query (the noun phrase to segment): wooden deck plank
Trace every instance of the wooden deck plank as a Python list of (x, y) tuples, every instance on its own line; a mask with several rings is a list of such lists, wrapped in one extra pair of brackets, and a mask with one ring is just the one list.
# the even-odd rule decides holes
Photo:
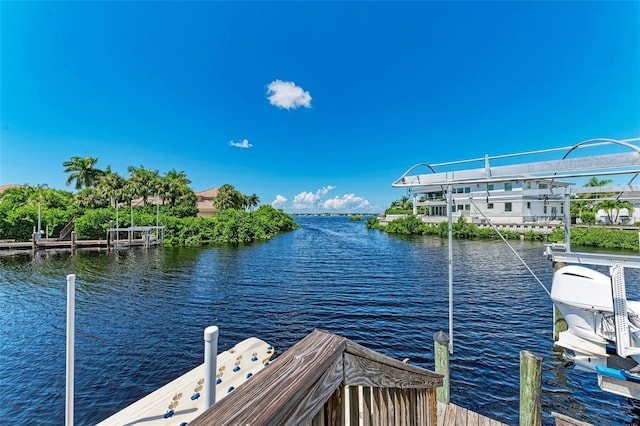
[(480, 415), (472, 410), (468, 410), (467, 413), (467, 425), (470, 426), (479, 426), (479, 419)]
[(442, 403), (438, 402), (437, 405), (437, 426), (443, 426), (447, 408), (447, 404)]
[(492, 419), (475, 412), (451, 403), (449, 404), (438, 402), (437, 405), (437, 426), (507, 426), (507, 425), (497, 420)]
[(479, 415), (478, 424), (480, 426), (491, 426), (492, 422), (492, 420), (485, 416)]
[(457, 406), (456, 411), (455, 422), (456, 426), (461, 425), (466, 425), (467, 421), (467, 408)]
[[(290, 422), (303, 424), (311, 420), (342, 381), (343, 363), (340, 355), (346, 339), (327, 333), (317, 331), (310, 334), (289, 350), (279, 357), (267, 368), (259, 372), (252, 378), (250, 387), (245, 388), (245, 392), (234, 394), (235, 398), (226, 398), (190, 423), (191, 426), (217, 424), (284, 424)], [(294, 407), (303, 407), (305, 411), (301, 412)], [(251, 406), (252, 410), (247, 410), (246, 406)], [(292, 409), (297, 417), (292, 417)]]
[(445, 416), (443, 426), (455, 426), (456, 416), (456, 412), (458, 407), (452, 404), (447, 404), (445, 412)]

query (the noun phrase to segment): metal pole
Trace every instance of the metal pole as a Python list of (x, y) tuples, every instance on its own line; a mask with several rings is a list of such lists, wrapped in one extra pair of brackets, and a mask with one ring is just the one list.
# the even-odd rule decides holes
[(217, 345), (219, 332), (219, 328), (216, 326), (209, 326), (204, 331), (204, 339), (205, 343), (204, 360), (205, 367), (204, 378), (204, 408), (205, 410), (214, 405), (215, 401), (217, 361)]
[(65, 426), (72, 426), (74, 423), (74, 343), (75, 321), (75, 284), (76, 274), (67, 275), (67, 325), (66, 348), (66, 399)]
[(564, 207), (565, 213), (564, 217), (565, 227), (564, 231), (565, 235), (565, 252), (567, 253), (571, 252), (570, 239), (571, 216), (570, 209), (570, 191), (568, 187), (565, 190), (565, 194)]
[(449, 334), (450, 340), (449, 347), (449, 351), (452, 355), (453, 351), (453, 294), (453, 240), (452, 233), (453, 235), (452, 224), (453, 219), (452, 212), (452, 185), (448, 185), (447, 192), (447, 203), (448, 225), (448, 255), (449, 277)]

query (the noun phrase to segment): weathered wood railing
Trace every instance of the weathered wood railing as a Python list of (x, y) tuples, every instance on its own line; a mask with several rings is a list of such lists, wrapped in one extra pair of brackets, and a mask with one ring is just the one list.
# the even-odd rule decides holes
[(442, 386), (442, 376), (431, 371), (407, 364), (372, 351), (345, 338), (320, 330), (315, 330), (279, 357), (270, 365), (190, 423), (189, 426), (208, 425), (359, 425), (435, 425), (437, 421), (436, 387)]

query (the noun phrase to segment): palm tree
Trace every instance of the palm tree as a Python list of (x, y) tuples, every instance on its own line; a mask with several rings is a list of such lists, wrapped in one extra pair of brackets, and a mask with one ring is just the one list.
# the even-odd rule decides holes
[(260, 201), (259, 196), (258, 198), (257, 194), (253, 193), (253, 194), (247, 197), (246, 198), (246, 202), (248, 207), (250, 208), (251, 212), (253, 212), (253, 208), (259, 205)]
[(169, 200), (169, 205), (174, 206), (178, 200), (185, 196), (191, 190), (188, 186), (191, 182), (186, 176), (184, 171), (177, 172), (174, 168), (165, 173), (165, 176), (160, 178), (159, 190), (159, 194), (163, 201), (163, 205), (165, 200)]
[(587, 187), (596, 187), (605, 186), (614, 181), (611, 179), (601, 179), (601, 180), (594, 176), (592, 176), (589, 180), (589, 181), (582, 186)]
[(149, 196), (158, 194), (159, 175), (157, 170), (145, 169), (143, 165), (138, 168), (129, 165), (128, 169), (130, 176), (129, 180), (133, 185), (134, 191), (133, 195), (143, 198), (143, 204), (146, 205), (146, 202)]
[(126, 183), (125, 179), (116, 172), (112, 172), (108, 166), (103, 175), (98, 178), (96, 186), (96, 194), (101, 197), (109, 198), (112, 205), (115, 209), (116, 203), (123, 201), (122, 196), (122, 190)]
[(410, 210), (412, 208), (412, 204), (409, 197), (408, 196), (404, 196), (399, 200), (393, 201), (390, 208), (406, 210)]
[(83, 187), (88, 188), (93, 187), (97, 179), (103, 173), (100, 169), (93, 168), (99, 159), (87, 156), (88, 157), (83, 158), (75, 156), (62, 164), (65, 168), (64, 172), (70, 174), (66, 182), (67, 187), (75, 180), (75, 189), (78, 190), (82, 189)]
[(605, 200), (598, 203), (594, 208), (595, 211), (603, 210), (606, 215), (608, 220), (607, 224), (613, 224), (617, 223), (618, 219), (621, 209), (626, 208), (629, 213), (633, 212), (633, 205), (630, 201), (622, 200)]
[(220, 187), (216, 196), (213, 200), (213, 204), (216, 209), (220, 211), (228, 209), (239, 209), (243, 207), (244, 201), (244, 196), (231, 185), (229, 184), (225, 184)]

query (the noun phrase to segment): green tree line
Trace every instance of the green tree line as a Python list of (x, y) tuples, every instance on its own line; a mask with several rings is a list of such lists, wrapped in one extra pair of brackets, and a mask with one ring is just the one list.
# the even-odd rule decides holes
[[(404, 196), (399, 200), (392, 202), (384, 214), (405, 214), (406, 217), (396, 219), (390, 222), (385, 226), (381, 226), (379, 218), (369, 218), (365, 224), (369, 229), (378, 229), (390, 233), (409, 235), (428, 235), (446, 238), (448, 234), (448, 221), (437, 224), (427, 224), (417, 217), (412, 215), (412, 205), (408, 197)], [(637, 250), (640, 244), (638, 232), (634, 230), (625, 230), (599, 226), (585, 228), (571, 227), (571, 244), (577, 246), (632, 250)], [(591, 193), (588, 197), (574, 198), (571, 203), (571, 216), (580, 217), (583, 223), (589, 225), (594, 225), (596, 216), (595, 212), (601, 209), (609, 216), (609, 224), (616, 223), (621, 208), (627, 208), (631, 214), (633, 207), (630, 201), (611, 199), (612, 194), (601, 192)], [(453, 238), (482, 239), (495, 239), (500, 237), (492, 228), (481, 228), (474, 224), (468, 223), (461, 217), (452, 226)], [(551, 242), (564, 242), (564, 227), (558, 227), (549, 235), (529, 231), (523, 234), (523, 238), (527, 240), (547, 240)], [(593, 177), (583, 187), (600, 187), (609, 184), (612, 180), (600, 179)], [(502, 231), (502, 235), (508, 239), (522, 238), (519, 232), (512, 231)]]
[[(222, 242), (246, 242), (271, 238), (279, 232), (297, 229), (297, 225), (290, 215), (269, 206), (262, 206), (254, 211), (259, 204), (259, 199), (256, 194), (244, 195), (229, 184), (222, 185), (212, 203), (217, 210), (215, 218), (197, 218), (196, 196), (189, 186), (191, 182), (183, 171), (170, 170), (162, 176), (155, 170), (130, 166), (128, 179), (123, 177), (107, 168), (102, 170), (96, 168), (97, 159), (92, 157), (73, 157), (63, 163), (64, 171), (69, 174), (66, 185), (74, 185), (77, 193), (49, 188), (45, 185), (32, 186), (26, 185), (7, 189), (0, 194), (0, 238), (21, 241), (29, 241), (40, 217), (43, 230), (48, 230), (50, 236), (57, 236), (63, 227), (73, 219), (77, 239), (104, 239), (111, 220), (120, 227), (159, 225), (167, 226), (165, 243), (194, 245)], [(131, 207), (132, 199), (142, 199), (142, 206)], [(160, 205), (148, 205), (150, 196), (160, 201)]]

